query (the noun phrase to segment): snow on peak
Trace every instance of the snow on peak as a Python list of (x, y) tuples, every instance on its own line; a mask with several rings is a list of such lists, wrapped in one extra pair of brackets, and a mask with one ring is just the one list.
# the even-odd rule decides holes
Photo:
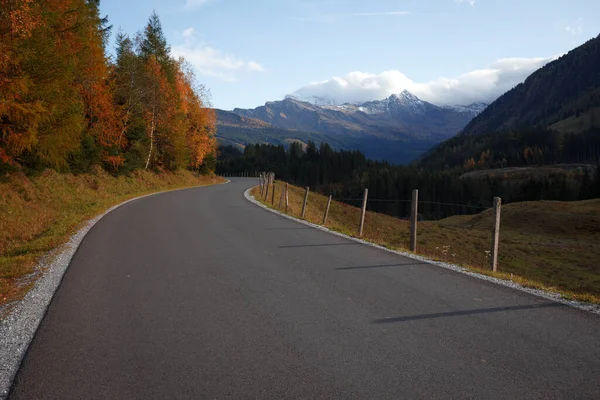
[(317, 96), (312, 96), (302, 97), (294, 95), (287, 95), (284, 99), (293, 99), (299, 101), (306, 102), (318, 106), (334, 106), (341, 104), (335, 100), (336, 99)]
[[(377, 115), (401, 112), (408, 112), (415, 115), (424, 115), (427, 108), (430, 104), (422, 100), (407, 90), (405, 90), (397, 94), (393, 94), (384, 99), (364, 102), (348, 103), (341, 103), (332, 98), (316, 96), (301, 97), (296, 95), (289, 95), (284, 98), (305, 102), (328, 109), (347, 112), (358, 111), (371, 115)], [(488, 105), (480, 102), (467, 105), (440, 105), (441, 108), (452, 110), (457, 112), (470, 114), (475, 116), (482, 112)]]
[(407, 90), (403, 90), (398, 97), (406, 101), (413, 102), (417, 102), (421, 103), (422, 102), (418, 97), (414, 95), (410, 92)]
[(471, 114), (474, 116), (476, 116), (482, 112), (488, 105), (488, 104), (482, 102), (478, 102), (468, 105), (446, 105), (441, 108), (453, 110), (458, 112)]

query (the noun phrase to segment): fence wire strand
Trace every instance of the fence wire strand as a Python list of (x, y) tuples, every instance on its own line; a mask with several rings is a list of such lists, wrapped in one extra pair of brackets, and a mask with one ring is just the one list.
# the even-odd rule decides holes
[[(482, 210), (486, 210), (493, 209), (493, 207), (488, 207), (471, 205), (454, 203), (435, 202), (429, 201), (418, 201), (419, 204), (439, 205), (444, 206), (462, 207)], [(367, 201), (369, 203), (373, 202), (390, 203), (411, 203), (413, 200), (389, 199), (374, 199), (368, 198)], [(333, 200), (338, 201), (347, 202), (345, 201), (362, 202), (364, 198), (332, 198)]]

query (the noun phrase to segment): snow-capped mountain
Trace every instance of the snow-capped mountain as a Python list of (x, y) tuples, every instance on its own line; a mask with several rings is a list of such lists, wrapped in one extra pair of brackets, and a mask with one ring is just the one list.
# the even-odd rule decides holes
[(425, 115), (428, 109), (436, 106), (421, 100), (406, 90), (398, 95), (394, 94), (387, 98), (382, 100), (353, 104), (348, 103), (340, 105), (326, 106), (326, 108), (347, 111), (361, 112), (373, 116), (389, 114), (396, 114), (400, 113), (418, 115)]
[(478, 115), (486, 109), (489, 104), (481, 102), (477, 102), (469, 105), (451, 105), (443, 106), (443, 108), (450, 109), (459, 112), (469, 113), (474, 117)]
[[(422, 100), (407, 90), (405, 90), (399, 94), (393, 94), (389, 97), (385, 99), (365, 102), (347, 103), (341, 103), (332, 98), (321, 97), (317, 96), (301, 97), (294, 95), (289, 95), (285, 97), (299, 101), (304, 102), (334, 110), (351, 111), (360, 111), (370, 115), (379, 115), (388, 113), (394, 110), (402, 110), (406, 111), (410, 110), (416, 115), (425, 115), (427, 111), (427, 107), (437, 105)], [(484, 110), (487, 107), (487, 103), (479, 102), (467, 105), (442, 105), (438, 107), (468, 114), (474, 117)]]
[(341, 104), (334, 99), (323, 97), (315, 96), (311, 96), (303, 98), (293, 95), (288, 95), (283, 99), (292, 99), (297, 101), (306, 102), (314, 105), (321, 106), (334, 106)]
[[(280, 101), (272, 101), (254, 109), (234, 109), (233, 113), (252, 120), (260, 120), (277, 129), (289, 130), (290, 137), (297, 136), (303, 133), (312, 133), (327, 135), (329, 141), (334, 137), (339, 147), (360, 148), (373, 158), (383, 158), (393, 161), (409, 157), (400, 153), (408, 150), (414, 159), (415, 146), (423, 150), (455, 135), (475, 116), (484, 105), (440, 107), (420, 99), (406, 90), (401, 93), (392, 95), (386, 99), (355, 104), (337, 104), (331, 99), (315, 99), (311, 102), (301, 101), (291, 95)], [(375, 153), (368, 150), (369, 146), (378, 148)], [(246, 130), (245, 137), (250, 137), (250, 133)], [(360, 147), (356, 147), (356, 143), (360, 143)], [(396, 157), (396, 151), (400, 156)]]

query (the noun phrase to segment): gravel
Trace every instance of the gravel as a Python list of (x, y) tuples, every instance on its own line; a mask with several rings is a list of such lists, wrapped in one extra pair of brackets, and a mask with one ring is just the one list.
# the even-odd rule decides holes
[(346, 235), (332, 230), (320, 225), (315, 224), (302, 220), (268, 207), (258, 201), (250, 193), (252, 188), (247, 190), (244, 194), (247, 200), (269, 211), (311, 227), (370, 246), (389, 252), (447, 269), (468, 275), (473, 277), (527, 293), (546, 299), (600, 315), (600, 305), (564, 299), (559, 293), (525, 287), (515, 282), (481, 274), (457, 265), (448, 263), (431, 260), (425, 257), (401, 251), (394, 250), (357, 238)]

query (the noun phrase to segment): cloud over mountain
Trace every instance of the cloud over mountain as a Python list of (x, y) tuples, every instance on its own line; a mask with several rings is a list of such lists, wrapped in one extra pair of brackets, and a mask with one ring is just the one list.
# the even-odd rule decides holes
[(247, 72), (264, 72), (263, 66), (257, 62), (252, 60), (248, 61), (209, 46), (202, 40), (197, 37), (193, 28), (190, 27), (184, 30), (181, 35), (184, 44), (173, 46), (171, 50), (173, 56), (178, 57), (182, 56), (187, 61), (196, 68), (197, 72), (202, 75), (217, 77), (226, 81), (234, 81), (240, 73)]
[(342, 77), (334, 77), (325, 81), (312, 83), (297, 90), (292, 95), (298, 98), (309, 100), (316, 98), (327, 99), (336, 104), (355, 103), (382, 99), (394, 94), (407, 90), (422, 99), (438, 105), (457, 104), (468, 104), (476, 102), (491, 102), (504, 93), (523, 81), (532, 73), (557, 57), (546, 58), (506, 58), (498, 60), (486, 68), (472, 71), (453, 78), (442, 77), (425, 83), (415, 82), (398, 70), (385, 71), (377, 74), (354, 71)]

